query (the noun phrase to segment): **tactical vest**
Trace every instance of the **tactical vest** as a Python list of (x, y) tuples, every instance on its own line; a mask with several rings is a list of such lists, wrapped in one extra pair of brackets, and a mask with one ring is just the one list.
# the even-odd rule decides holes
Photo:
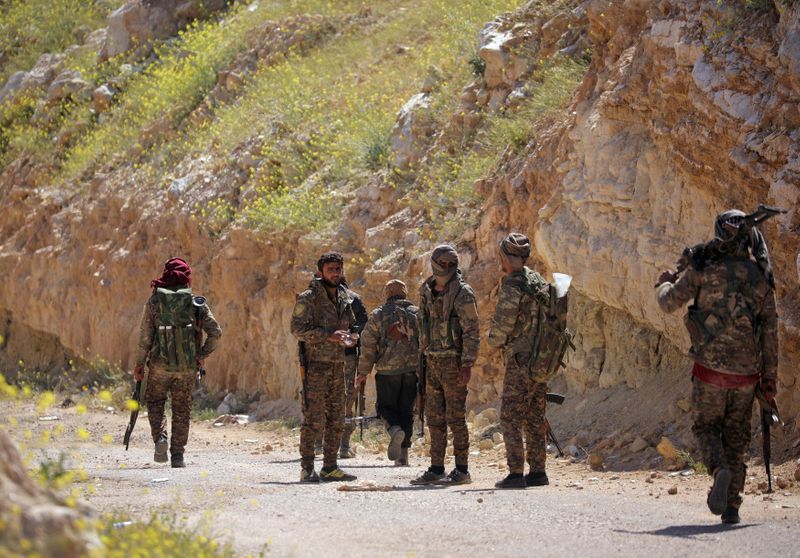
[(565, 367), (564, 357), (569, 348), (576, 349), (572, 341), (574, 334), (567, 327), (568, 298), (566, 294), (560, 298), (556, 296), (555, 286), (546, 282), (542, 277), (534, 272), (530, 271), (525, 274), (527, 280), (523, 291), (525, 295), (533, 298), (538, 302), (536, 315), (531, 311), (532, 304), (520, 304), (524, 312), (522, 323), (527, 324), (528, 335), (531, 340), (528, 371), (534, 381), (543, 383), (552, 379), (561, 367)]
[(456, 288), (449, 288), (443, 293), (436, 295), (431, 288), (428, 300), (422, 300), (420, 310), (423, 314), (423, 326), (429, 336), (428, 342), (430, 346), (422, 349), (429, 350), (431, 346), (435, 347), (433, 340), (437, 341), (438, 347), (434, 348), (431, 354), (446, 354), (452, 352), (452, 354), (460, 354), (462, 349), (462, 336), (463, 330), (457, 313), (453, 311), (455, 300), (458, 296), (465, 283), (459, 275), (455, 280), (459, 282)]
[(755, 299), (753, 284), (757, 284), (761, 277), (757, 270), (753, 267), (748, 267), (747, 278), (737, 277), (737, 264), (748, 259), (728, 257), (724, 260), (727, 274), (724, 296), (709, 308), (701, 308), (698, 304), (699, 292), (692, 304), (688, 307), (685, 319), (685, 325), (689, 334), (693, 353), (698, 354), (702, 352), (704, 348), (735, 322), (743, 317), (750, 321), (756, 340), (759, 335), (755, 310), (749, 302)]
[(197, 336), (200, 332), (198, 328), (198, 316), (199, 310), (205, 303), (205, 299), (201, 297), (194, 297), (191, 290), (187, 288), (175, 290), (158, 288), (156, 294), (158, 305), (158, 322), (157, 331), (159, 356), (164, 363), (168, 371), (190, 371), (196, 369), (197, 346)]

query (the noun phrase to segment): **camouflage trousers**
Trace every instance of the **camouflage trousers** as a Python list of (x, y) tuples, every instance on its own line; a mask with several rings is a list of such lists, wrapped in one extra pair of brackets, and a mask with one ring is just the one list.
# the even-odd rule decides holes
[[(510, 473), (524, 473), (524, 466), (526, 458), (532, 472), (544, 472), (546, 457), (546, 433), (545, 418), (547, 385), (531, 379), (528, 372), (528, 364), (529, 354), (523, 353), (512, 357), (506, 366), (501, 405), (501, 426), (505, 444), (507, 462)], [(525, 440), (525, 447), (523, 443), (523, 432)]]
[(453, 434), (453, 445), (456, 465), (466, 467), (468, 463), (469, 443), (469, 435), (466, 424), (466, 406), (467, 387), (458, 385), (460, 362), (458, 357), (429, 357), (427, 359), (427, 372), (425, 413), (430, 433), (431, 443), (430, 453), (432, 466), (443, 466), (446, 452), (448, 426)]
[(314, 463), (314, 445), (317, 438), (324, 428), (323, 453), (323, 466), (328, 467), (337, 465), (337, 456), (344, 426), (344, 384), (343, 363), (318, 363), (311, 362), (307, 369), (304, 390), (303, 422), (301, 428), (300, 444), (301, 464), (304, 469), (312, 468)]
[[(345, 418), (349, 418), (355, 416), (354, 411), (357, 395), (357, 391), (354, 386), (355, 378), (357, 370), (357, 359), (346, 354), (343, 373), (344, 393), (344, 406)], [(346, 423), (343, 428), (343, 432), (340, 447), (349, 447), (350, 443), (350, 439), (355, 429), (355, 423)], [(316, 447), (320, 449), (323, 445), (323, 441), (325, 429), (324, 428), (316, 436)]]
[(728, 504), (737, 508), (741, 505), (742, 499), (740, 494), (743, 490), (746, 476), (746, 454), (751, 438), (751, 420), (755, 389), (755, 385), (736, 389), (720, 388), (693, 378), (693, 418), (694, 424), (692, 430), (698, 441), (704, 463), (711, 475), (718, 467), (724, 466), (731, 470), (732, 478), (728, 491)]
[(183, 453), (188, 439), (195, 375), (194, 371), (170, 372), (158, 365), (154, 365), (149, 368), (145, 398), (152, 437), (155, 442), (162, 438), (167, 439), (167, 420), (165, 412), (165, 406), (168, 395), (171, 399), (172, 419), (170, 453), (174, 455)]

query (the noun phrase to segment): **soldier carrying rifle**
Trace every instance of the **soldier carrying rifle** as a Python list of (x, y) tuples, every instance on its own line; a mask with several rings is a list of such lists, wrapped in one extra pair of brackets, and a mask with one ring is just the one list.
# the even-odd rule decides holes
[(766, 401), (773, 401), (777, 391), (778, 336), (774, 281), (766, 243), (755, 225), (780, 212), (762, 206), (755, 213), (747, 215), (737, 210), (723, 212), (715, 219), (713, 240), (686, 250), (678, 266), (678, 273), (665, 269), (658, 278), (658, 303), (665, 312), (674, 312), (691, 300), (685, 320), (692, 344), (689, 355), (694, 361), (692, 372), (693, 431), (698, 440), (703, 461), (714, 480), (706, 502), (712, 513), (720, 515), (723, 523), (738, 523), (746, 472), (745, 453), (750, 441), (750, 424), (754, 397), (758, 391)]
[[(147, 405), (149, 422), (155, 446), (154, 461), (167, 462), (168, 439), (166, 425), (165, 407), (167, 396), (171, 397), (172, 415), (171, 463), (171, 467), (185, 467), (184, 450), (188, 437), (193, 391), (198, 371), (203, 369), (204, 360), (214, 351), (221, 335), (221, 330), (204, 297), (193, 295), (191, 288), (191, 267), (182, 258), (172, 258), (166, 261), (161, 277), (151, 281), (152, 295), (145, 305), (140, 326), (140, 337), (135, 361), (134, 378), (139, 383), (145, 378), (145, 365), (148, 369), (147, 386), (142, 396)], [(201, 343), (203, 331), (206, 335), (205, 343)]]

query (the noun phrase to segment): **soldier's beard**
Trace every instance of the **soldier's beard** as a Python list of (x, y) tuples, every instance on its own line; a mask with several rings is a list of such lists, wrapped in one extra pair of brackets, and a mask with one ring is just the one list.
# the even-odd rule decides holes
[(331, 289), (335, 289), (341, 284), (341, 280), (337, 280), (336, 282), (332, 282), (328, 280), (323, 277), (322, 279), (322, 283), (327, 287)]

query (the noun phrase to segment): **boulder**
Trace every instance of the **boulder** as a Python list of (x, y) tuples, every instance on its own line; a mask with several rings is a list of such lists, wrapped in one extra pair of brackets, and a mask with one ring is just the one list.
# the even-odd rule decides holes
[[(0, 522), (3, 526), (2, 548), (11, 555), (23, 555), (57, 556), (67, 558), (76, 558), (87, 555), (101, 545), (96, 532), (92, 529), (89, 510), (81, 507), (69, 507), (52, 492), (39, 488), (28, 474), (12, 441), (4, 430), (0, 430)], [(22, 546), (24, 540), (33, 547), (26, 548)]]
[(410, 98), (401, 109), (390, 136), (390, 148), (394, 166), (401, 170), (410, 170), (421, 160), (427, 150), (429, 141), (435, 130), (434, 126), (435, 122), (431, 108), (430, 95), (425, 93), (419, 93)]

